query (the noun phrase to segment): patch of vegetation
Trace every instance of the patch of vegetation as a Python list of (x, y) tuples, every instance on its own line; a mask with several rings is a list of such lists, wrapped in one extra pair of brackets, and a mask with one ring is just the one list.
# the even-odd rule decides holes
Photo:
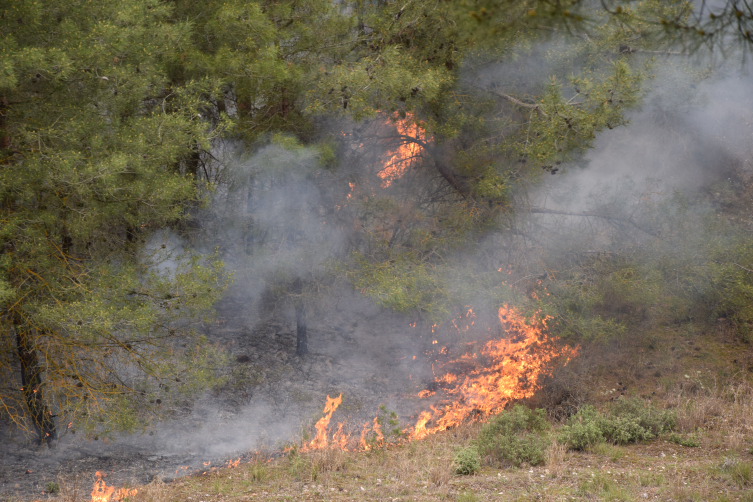
[(457, 502), (477, 502), (478, 500), (477, 496), (472, 492), (465, 491), (467, 492), (465, 492), (460, 493), (457, 497)]
[(593, 495), (597, 495), (600, 500), (615, 501), (628, 501), (633, 499), (629, 492), (624, 488), (619, 485), (616, 481), (598, 472), (590, 478), (581, 482), (578, 488), (578, 494), (590, 499)]
[(388, 410), (386, 406), (380, 403), (379, 408), (379, 413), (377, 417), (377, 421), (382, 428), (385, 436), (392, 436), (398, 438), (402, 436), (403, 432), (400, 426), (397, 413), (393, 410)]
[(625, 452), (623, 448), (604, 442), (600, 442), (602, 443), (597, 443), (589, 447), (588, 451), (595, 454), (608, 457), (611, 461), (615, 461), (625, 456)]
[(479, 471), (481, 467), (479, 452), (476, 446), (470, 446), (460, 450), (455, 454), (453, 462), (454, 472), (459, 475), (472, 475)]
[(665, 478), (663, 474), (656, 472), (642, 472), (638, 474), (638, 482), (639, 486), (644, 487), (657, 487), (663, 485), (665, 482)]
[(46, 492), (51, 494), (55, 494), (59, 493), (60, 489), (59, 484), (56, 482), (47, 482), (45, 486), (45, 490)]
[(720, 469), (727, 474), (733, 482), (737, 484), (739, 488), (742, 488), (753, 484), (753, 467), (749, 462), (745, 462), (732, 458), (726, 458)]
[(700, 447), (700, 441), (693, 433), (685, 437), (673, 432), (667, 438), (668, 441), (682, 446), (689, 447)]
[(476, 442), (479, 451), (483, 456), (488, 457), (499, 463), (518, 467), (524, 462), (535, 466), (543, 463), (549, 442), (537, 434), (548, 429), (545, 409), (530, 410), (521, 405), (515, 405), (512, 410), (504, 411), (482, 427)]
[(600, 413), (591, 405), (587, 405), (581, 408), (576, 415), (569, 418), (567, 425), (562, 427), (558, 439), (572, 450), (583, 450), (590, 446), (607, 441), (617, 444), (625, 444), (652, 439), (658, 435), (675, 429), (677, 425), (677, 420), (673, 411), (661, 411), (637, 398), (628, 399), (620, 398), (606, 414)]

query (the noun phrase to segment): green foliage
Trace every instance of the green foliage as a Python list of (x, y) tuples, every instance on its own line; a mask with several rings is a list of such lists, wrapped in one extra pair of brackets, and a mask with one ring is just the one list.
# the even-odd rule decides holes
[(393, 410), (388, 410), (385, 405), (381, 404), (379, 407), (379, 413), (377, 417), (378, 422), (382, 428), (385, 436), (389, 437), (392, 436), (398, 438), (402, 436), (403, 432), (400, 426), (397, 413)]
[(481, 462), (478, 450), (476, 446), (468, 446), (457, 451), (453, 460), (454, 472), (459, 475), (471, 475), (477, 473), (481, 467)]
[[(148, 407), (219, 381), (213, 365), (222, 361), (221, 351), (194, 336), (191, 325), (208, 315), (229, 280), (218, 257), (158, 248), (171, 229), (192, 243), (220, 242), (227, 255), (253, 257), (251, 275), (301, 302), (322, 290), (309, 285), (288, 292), (291, 282), (304, 276), (310, 284), (326, 273), (321, 255), (335, 252), (350, 282), (380, 305), (402, 312), (415, 311), (438, 323), (481, 296), (494, 308), (514, 295), (498, 276), (499, 259), (483, 247), (488, 230), (509, 230), (512, 200), (543, 172), (583, 154), (599, 131), (625, 123), (624, 111), (637, 103), (649, 59), (632, 50), (615, 52), (623, 44), (652, 49), (652, 32), (646, 24), (631, 22), (655, 12), (680, 22), (688, 13), (684, 3), (647, 1), (622, 12), (623, 23), (578, 1), (569, 8), (545, 1), (496, 5), (494, 1), (458, 2), (359, 3), (346, 7), (328, 0), (206, 2), (147, 0), (96, 0), (86, 2), (11, 2), (0, 22), (0, 248), (0, 306), (4, 318), (0, 339), (0, 375), (11, 384), (0, 393), (0, 408), (21, 426), (25, 411), (48, 430), (53, 414), (90, 430), (136, 429)], [(626, 319), (584, 320), (618, 295), (639, 310), (651, 306), (658, 276), (625, 269), (616, 270), (593, 295), (570, 281), (563, 294), (582, 298), (545, 305), (578, 337), (619, 336)], [(735, 256), (725, 269), (705, 268), (714, 293), (704, 297), (710, 310), (728, 316), (743, 334), (751, 322), (749, 277), (738, 274), (729, 280), (730, 267), (745, 256)], [(288, 211), (269, 205), (263, 213), (264, 198), (286, 182), (318, 194)], [(420, 147), (390, 187), (378, 176), (390, 152), (409, 145)], [(232, 162), (216, 158), (231, 137), (256, 153)], [(351, 228), (346, 252), (332, 250), (334, 238), (324, 228)], [(326, 120), (338, 121), (344, 139), (321, 132)], [(32, 384), (19, 391), (18, 362)], [(475, 69), (507, 64), (494, 78)], [(197, 214), (209, 220), (202, 236), (196, 229)], [(583, 35), (553, 39), (551, 33)], [(416, 127), (415, 138), (399, 131)]]
[[(42, 438), (55, 436), (51, 415), (88, 431), (134, 430), (167, 405), (173, 397), (203, 388), (213, 380), (211, 362), (217, 361), (217, 352), (192, 334), (192, 325), (210, 313), (229, 279), (219, 258), (182, 251), (166, 229), (185, 221), (187, 209), (201, 202), (195, 159), (223, 126), (220, 118), (211, 130), (199, 118), (208, 105), (222, 95), (221, 81), (209, 75), (191, 81), (174, 78), (174, 65), (187, 48), (178, 43), (191, 28), (189, 21), (172, 19), (177, 7), (154, 0), (97, 1), (86, 3), (15, 2), (0, 23), (4, 64), (0, 163), (0, 242), (7, 251), (0, 262), (0, 306), (4, 314), (0, 341), (0, 372), (4, 381), (17, 382), (0, 391), (3, 414), (24, 428), (37, 428)], [(27, 384), (21, 391), (19, 361)]]
[(700, 440), (696, 436), (692, 434), (685, 437), (673, 432), (667, 436), (667, 441), (683, 446), (688, 447), (700, 447)]
[(567, 425), (563, 426), (559, 435), (558, 440), (574, 450), (583, 450), (592, 445), (605, 441), (604, 435), (597, 422), (597, 413), (595, 409), (592, 405), (586, 405), (579, 410), (577, 414), (569, 418)]
[(545, 409), (530, 410), (520, 405), (515, 405), (512, 410), (505, 411), (495, 417), (483, 426), (476, 440), (481, 455), (490, 457), (499, 463), (517, 466), (524, 462), (533, 465), (538, 465), (544, 462), (545, 452), (549, 442), (539, 434), (549, 428), (545, 416)]
[(608, 413), (600, 413), (591, 405), (587, 405), (581, 408), (576, 415), (571, 416), (565, 426), (560, 430), (559, 441), (567, 445), (570, 449), (581, 450), (598, 443), (608, 441), (617, 444), (624, 444), (641, 441), (646, 441), (676, 428), (677, 423), (675, 414), (670, 411), (660, 411), (636, 398), (620, 398), (610, 409)]
[(45, 490), (46, 492), (51, 494), (55, 494), (59, 493), (60, 489), (59, 484), (56, 482), (47, 482), (45, 486)]
[[(753, 273), (748, 265), (753, 262), (753, 246), (742, 228), (719, 217), (706, 200), (688, 200), (680, 194), (650, 202), (636, 202), (630, 231), (621, 230), (613, 234), (614, 244), (609, 251), (598, 253), (582, 252), (582, 243), (590, 237), (582, 235), (580, 244), (573, 243), (570, 253), (562, 253), (557, 245), (557, 252), (543, 257), (556, 280), (547, 280), (533, 286), (536, 299), (528, 302), (556, 320), (551, 325), (554, 333), (572, 341), (606, 343), (625, 336), (629, 331), (628, 326), (638, 326), (648, 323), (684, 323), (692, 321), (703, 323), (723, 318), (731, 325), (741, 340), (748, 340), (753, 328)], [(609, 195), (616, 200), (594, 212), (622, 222), (618, 206), (630, 203), (622, 198), (635, 196), (634, 187), (620, 186), (617, 193)]]

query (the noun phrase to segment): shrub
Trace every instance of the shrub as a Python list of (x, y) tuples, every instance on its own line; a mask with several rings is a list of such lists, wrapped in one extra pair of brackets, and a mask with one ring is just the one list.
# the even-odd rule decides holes
[(549, 442), (532, 432), (540, 432), (548, 428), (544, 409), (530, 410), (517, 404), (513, 409), (502, 413), (483, 426), (476, 441), (480, 454), (488, 456), (501, 463), (517, 466), (524, 462), (534, 466), (543, 463)]
[(481, 466), (478, 449), (474, 446), (469, 446), (458, 451), (454, 457), (454, 473), (461, 475), (472, 475), (479, 471)]
[(570, 449), (582, 450), (589, 446), (605, 441), (609, 441), (616, 444), (624, 444), (651, 439), (659, 434), (673, 430), (677, 423), (676, 415), (670, 411), (661, 411), (636, 398), (630, 399), (621, 398), (613, 405), (608, 414), (599, 414), (592, 405), (583, 406), (576, 415), (569, 418), (567, 425), (562, 428), (558, 440), (566, 444)]
[(56, 482), (48, 482), (45, 487), (46, 492), (51, 494), (55, 494), (59, 493), (60, 489), (59, 484)]
[(567, 425), (562, 427), (558, 440), (574, 450), (583, 450), (592, 445), (605, 441), (605, 438), (596, 420), (597, 418), (595, 408), (591, 405), (586, 405), (575, 415), (569, 418)]
[(692, 434), (684, 438), (680, 435), (675, 433), (671, 433), (667, 438), (668, 441), (682, 446), (689, 447), (700, 447), (700, 441)]
[[(639, 398), (619, 398), (610, 410), (610, 416), (628, 419), (634, 422), (640, 427), (654, 436), (673, 430), (677, 427), (677, 419), (676, 415), (673, 411), (665, 410), (657, 410), (651, 403), (647, 404)], [(638, 431), (637, 434), (644, 434)]]

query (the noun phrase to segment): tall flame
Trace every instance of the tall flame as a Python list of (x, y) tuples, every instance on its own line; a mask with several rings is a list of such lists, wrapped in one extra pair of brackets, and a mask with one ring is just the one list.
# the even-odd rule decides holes
[[(311, 442), (309, 446), (302, 450), (313, 449), (325, 449), (327, 446), (327, 435), (329, 423), (334, 412), (342, 402), (342, 393), (336, 398), (331, 398), (328, 394), (325, 407), (323, 412), (324, 416), (314, 425), (317, 432), (315, 437)], [(342, 425), (341, 423), (335, 436), (337, 438), (334, 442), (338, 443), (342, 440), (338, 438), (342, 437)]]
[[(411, 165), (413, 161), (423, 153), (423, 146), (416, 142), (412, 142), (411, 138), (425, 144), (426, 140), (425, 133), (421, 126), (415, 122), (411, 113), (406, 113), (405, 119), (399, 119), (397, 113), (393, 117), (394, 124), (397, 130), (398, 134), (406, 138), (396, 149), (386, 152), (385, 156), (387, 160), (385, 160), (383, 169), (376, 174), (383, 180), (380, 187), (387, 188), (396, 179), (400, 178)], [(389, 124), (390, 120), (386, 122)]]
[[(539, 380), (541, 376), (550, 374), (555, 360), (564, 360), (565, 364), (577, 354), (577, 349), (566, 346), (558, 347), (555, 343), (556, 339), (548, 337), (545, 333), (547, 318), (539, 319), (535, 315), (528, 324), (525, 317), (512, 307), (505, 305), (498, 310), (499, 320), (509, 337), (488, 341), (477, 350), (441, 364), (442, 367), (456, 370), (445, 372), (433, 380), (430, 386), (433, 390), (426, 389), (417, 394), (417, 398), (427, 398), (441, 394), (443, 398), (419, 414), (414, 426), (404, 431), (408, 440), (417, 440), (446, 429), (502, 411), (510, 401), (531, 397), (540, 387)], [(316, 423), (317, 435), (309, 445), (304, 445), (304, 450), (328, 448), (327, 429), (332, 415), (342, 400), (342, 393), (337, 399), (327, 398), (323, 418)], [(375, 418), (371, 427), (373, 442), (366, 441), (369, 426), (368, 422), (364, 425), (355, 449), (367, 450), (385, 444), (379, 421)], [(343, 449), (353, 442), (349, 437), (343, 434), (343, 424), (340, 423), (329, 447)], [(449, 354), (446, 346), (439, 350), (440, 355)], [(464, 317), (473, 318), (471, 309)], [(465, 330), (456, 326), (460, 332)]]
[[(465, 369), (464, 375), (448, 372), (434, 379), (432, 386), (443, 390), (448, 399), (445, 403), (431, 408), (432, 412), (423, 411), (409, 436), (413, 439), (419, 439), (479, 417), (500, 412), (510, 401), (531, 397), (540, 386), (538, 379), (551, 371), (551, 363), (558, 358), (564, 358), (567, 363), (578, 351), (567, 346), (559, 348), (554, 345), (544, 331), (547, 319), (538, 320), (535, 316), (530, 324), (526, 323), (525, 317), (511, 307), (505, 305), (498, 310), (499, 319), (510, 337), (506, 339), (492, 340), (484, 344), (481, 350), (448, 362), (444, 366), (458, 366)], [(429, 397), (425, 392), (418, 397)], [(427, 427), (428, 422), (433, 422), (433, 426)]]

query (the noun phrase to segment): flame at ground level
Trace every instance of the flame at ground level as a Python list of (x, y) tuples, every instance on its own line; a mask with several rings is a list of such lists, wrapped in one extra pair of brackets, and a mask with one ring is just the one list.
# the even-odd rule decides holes
[[(438, 363), (445, 371), (430, 384), (433, 390), (427, 389), (417, 394), (417, 398), (425, 399), (439, 395), (438, 402), (419, 414), (416, 423), (403, 431), (408, 440), (421, 439), (431, 434), (502, 411), (510, 401), (531, 397), (540, 387), (540, 377), (551, 374), (556, 361), (567, 362), (577, 354), (577, 349), (567, 346), (557, 347), (555, 338), (548, 337), (545, 331), (547, 318), (538, 319), (535, 315), (528, 324), (525, 317), (512, 307), (505, 305), (498, 310), (499, 321), (509, 337), (487, 342), (480, 347), (453, 360)], [(330, 448), (364, 450), (385, 442), (377, 417), (371, 427), (372, 443), (365, 441), (369, 430), (369, 423), (364, 424), (359, 440), (355, 440), (343, 433), (343, 423), (339, 423), (331, 442), (327, 441), (328, 425), (334, 412), (342, 401), (342, 394), (334, 400), (328, 396), (323, 418), (316, 423), (317, 435), (311, 443), (303, 445), (302, 450)], [(441, 348), (439, 354), (448, 354), (446, 348)]]
[(98, 471), (94, 474), (97, 478), (94, 484), (91, 496), (91, 502), (111, 502), (120, 501), (128, 497), (137, 495), (137, 490), (133, 489), (129, 490), (124, 488), (116, 489), (111, 486), (107, 486), (103, 479), (107, 475)]

